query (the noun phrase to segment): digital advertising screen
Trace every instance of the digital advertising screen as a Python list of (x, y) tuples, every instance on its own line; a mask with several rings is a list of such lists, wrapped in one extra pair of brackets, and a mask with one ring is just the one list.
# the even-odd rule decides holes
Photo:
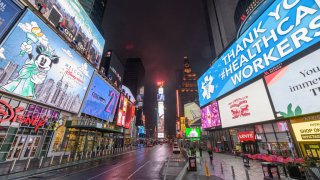
[(198, 80), (199, 103), (201, 107), (247, 82), (271, 68), (299, 53), (305, 49), (320, 41), (319, 31), (320, 26), (318, 26), (320, 5), (314, 0), (308, 0), (292, 1), (289, 6), (287, 1), (275, 0), (264, 12), (214, 63)]
[(126, 129), (130, 128), (130, 126), (133, 120), (135, 113), (135, 108), (134, 104), (132, 104), (129, 100), (128, 103), (126, 113), (124, 128), (128, 128)]
[(280, 69), (264, 77), (265, 78), (275, 109), (277, 113), (277, 117), (284, 117), (284, 118), (296, 116), (318, 112), (320, 111), (320, 97), (319, 80), (320, 74), (319, 63), (320, 51), (319, 49), (284, 67), (279, 67)]
[(202, 108), (201, 111), (201, 118), (202, 128), (206, 128), (204, 129), (210, 128), (214, 128), (221, 127), (221, 123), (219, 111), (218, 105), (217, 101), (213, 101), (208, 105)]
[[(108, 60), (110, 61), (109, 64), (109, 66), (107, 70), (107, 75), (110, 80), (118, 85), (122, 84), (123, 80), (124, 70), (124, 66), (121, 62), (119, 58), (116, 53), (112, 52), (113, 51), (109, 51), (106, 53), (110, 53)], [(108, 54), (107, 55), (108, 57)]]
[(89, 91), (88, 92), (87, 96), (82, 109), (82, 113), (83, 113), (102, 119), (107, 121), (112, 122), (113, 120), (120, 94), (116, 89), (112, 87), (109, 83), (96, 74), (94, 74)]
[(105, 43), (105, 40), (91, 20), (82, 6), (77, 0), (48, 0), (44, 1), (30, 0), (26, 0), (30, 3), (41, 13), (43, 17), (47, 19), (53, 26), (57, 28), (66, 39), (70, 42), (76, 45), (78, 51), (86, 57), (94, 66), (94, 67), (99, 68), (102, 56)]
[(158, 133), (163, 133), (164, 135), (164, 122), (165, 124), (164, 117), (164, 102), (158, 102), (158, 120), (157, 124), (158, 130), (157, 129)]
[(201, 136), (201, 129), (199, 127), (195, 127), (193, 128), (186, 128), (186, 137), (189, 138), (196, 138), (198, 139), (199, 138), (200, 140)]
[(275, 119), (263, 80), (261, 79), (229, 95), (225, 97), (218, 101), (221, 122), (223, 128), (260, 122), (271, 120)]
[(122, 94), (121, 93), (120, 97), (118, 113), (116, 125), (119, 126), (124, 126), (125, 124), (127, 109), (128, 103), (128, 99)]
[(200, 126), (201, 122), (201, 111), (199, 105), (193, 102), (191, 103), (184, 104), (184, 114), (188, 121), (188, 124), (189, 126), (198, 125)]
[(2, 43), (0, 47), (2, 50), (0, 55), (1, 59), (0, 64), (1, 71), (0, 72), (0, 90), (44, 103), (45, 104), (71, 112), (78, 113), (87, 90), (94, 70), (94, 68), (90, 65), (76, 52), (68, 46), (71, 46), (66, 43), (39, 18), (31, 10), (26, 10), (24, 15)]
[[(18, 17), (22, 10), (13, 0), (0, 0), (0, 38), (1, 40), (4, 34), (11, 26), (15, 21), (17, 17)], [(1, 53), (1, 48), (0, 51)], [(1, 55), (0, 58), (1, 60)]]
[(139, 136), (143, 134), (145, 134), (145, 127), (143, 126), (138, 126), (138, 134)]

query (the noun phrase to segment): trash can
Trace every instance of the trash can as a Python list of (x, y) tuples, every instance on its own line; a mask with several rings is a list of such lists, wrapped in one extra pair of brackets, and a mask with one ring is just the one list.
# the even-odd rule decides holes
[(250, 167), (250, 160), (248, 156), (249, 155), (245, 155), (241, 156), (243, 157), (243, 162), (245, 167)]
[(189, 156), (189, 171), (197, 171), (196, 156)]
[(263, 162), (261, 163), (264, 176), (264, 179), (280, 179), (280, 175), (279, 170), (277, 165), (269, 162)]

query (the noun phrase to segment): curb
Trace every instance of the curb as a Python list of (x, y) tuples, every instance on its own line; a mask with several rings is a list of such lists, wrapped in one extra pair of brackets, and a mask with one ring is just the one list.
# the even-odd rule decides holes
[(176, 180), (180, 180), (184, 179), (184, 178), (187, 173), (188, 162), (187, 164), (186, 162), (186, 164), (182, 170), (175, 179)]

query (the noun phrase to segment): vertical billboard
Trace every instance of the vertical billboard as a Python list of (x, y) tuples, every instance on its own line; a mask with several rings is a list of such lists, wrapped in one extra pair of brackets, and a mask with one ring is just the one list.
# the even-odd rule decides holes
[(129, 129), (133, 120), (135, 113), (135, 108), (133, 104), (129, 101), (128, 102), (126, 113), (124, 128)]
[(188, 103), (184, 105), (184, 114), (188, 121), (188, 125), (191, 126), (200, 126), (201, 122), (201, 113), (200, 108), (196, 103), (192, 102), (193, 103)]
[[(2, 39), (2, 37), (4, 34), (10, 27), (15, 21), (15, 20), (18, 16), (22, 10), (13, 0), (0, 0), (0, 39)], [(1, 54), (1, 49), (0, 48), (0, 52)], [(1, 58), (1, 55), (0, 56)]]
[(157, 121), (158, 119), (157, 125), (158, 129), (157, 130), (158, 134), (158, 138), (163, 138), (165, 137), (164, 132), (164, 122), (165, 124), (164, 117), (164, 89), (161, 85), (158, 89), (157, 99), (158, 101), (158, 117)]
[(279, 66), (276, 71), (266, 76), (265, 77), (266, 82), (278, 117), (289, 117), (312, 113), (320, 111), (320, 103), (319, 105), (320, 97), (320, 77), (320, 63), (319, 59), (320, 55), (320, 50), (318, 49), (295, 62), (283, 67)]
[(0, 46), (3, 50), (0, 59), (0, 90), (15, 94), (30, 99), (36, 100), (45, 104), (71, 112), (78, 113), (80, 109), (83, 100), (93, 73), (94, 69), (66, 43), (31, 11), (28, 9), (22, 18)]
[(96, 74), (95, 73), (92, 79), (90, 88), (83, 106), (82, 113), (83, 113), (102, 119), (107, 121), (112, 122), (113, 120), (117, 105), (119, 99), (120, 93), (107, 82)]
[(118, 126), (124, 126), (125, 124), (126, 115), (128, 103), (128, 99), (122, 94), (121, 93), (120, 98), (118, 112), (118, 114), (116, 124)]
[(320, 30), (319, 22), (320, 8), (318, 0), (293, 0), (289, 2), (286, 0), (276, 0), (241, 36), (232, 44), (198, 80), (198, 87), (200, 106), (204, 105), (225, 94), (233, 89), (238, 87), (271, 68), (299, 53), (305, 49), (320, 41), (319, 28)]
[(208, 105), (202, 108), (201, 111), (201, 116), (202, 128), (214, 128), (221, 127), (220, 115), (219, 114), (218, 104), (215, 100)]
[(260, 122), (274, 119), (274, 115), (271, 107), (265, 87), (263, 82), (261, 79), (241, 89), (222, 99), (218, 101), (220, 114), (223, 128)]
[(71, 43), (75, 45), (78, 51), (82, 54), (97, 68), (99, 67), (104, 47), (105, 41), (103, 37), (93, 23), (81, 5), (77, 0), (48, 0), (44, 1), (34, 0), (26, 0), (30, 3), (41, 13), (43, 17), (47, 19), (53, 26), (57, 28), (60, 33)]
[(115, 53), (111, 50), (107, 52), (106, 56), (106, 60), (110, 62), (105, 62), (106, 64), (105, 69), (106, 67), (106, 76), (117, 86), (122, 84), (123, 80), (124, 71), (124, 67), (116, 53)]

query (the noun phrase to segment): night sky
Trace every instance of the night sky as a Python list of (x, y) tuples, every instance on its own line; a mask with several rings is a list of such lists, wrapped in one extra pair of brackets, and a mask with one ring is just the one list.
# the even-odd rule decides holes
[(113, 49), (124, 62), (126, 58), (133, 58), (138, 57), (142, 59), (146, 70), (145, 83), (145, 98), (144, 111), (146, 115), (146, 127), (154, 129), (155, 123), (156, 113), (155, 109), (157, 105), (156, 98), (157, 91), (156, 86), (156, 81), (165, 81), (164, 87), (166, 99), (165, 106), (166, 106), (165, 115), (166, 129), (170, 135), (175, 133), (175, 119), (176, 115), (175, 102), (175, 96), (176, 70), (183, 68), (183, 57), (188, 56), (193, 70), (199, 76), (208, 64), (210, 60), (212, 60), (209, 43), (202, 0), (108, 0), (106, 11), (104, 16), (103, 25), (105, 32), (105, 36), (107, 49)]

